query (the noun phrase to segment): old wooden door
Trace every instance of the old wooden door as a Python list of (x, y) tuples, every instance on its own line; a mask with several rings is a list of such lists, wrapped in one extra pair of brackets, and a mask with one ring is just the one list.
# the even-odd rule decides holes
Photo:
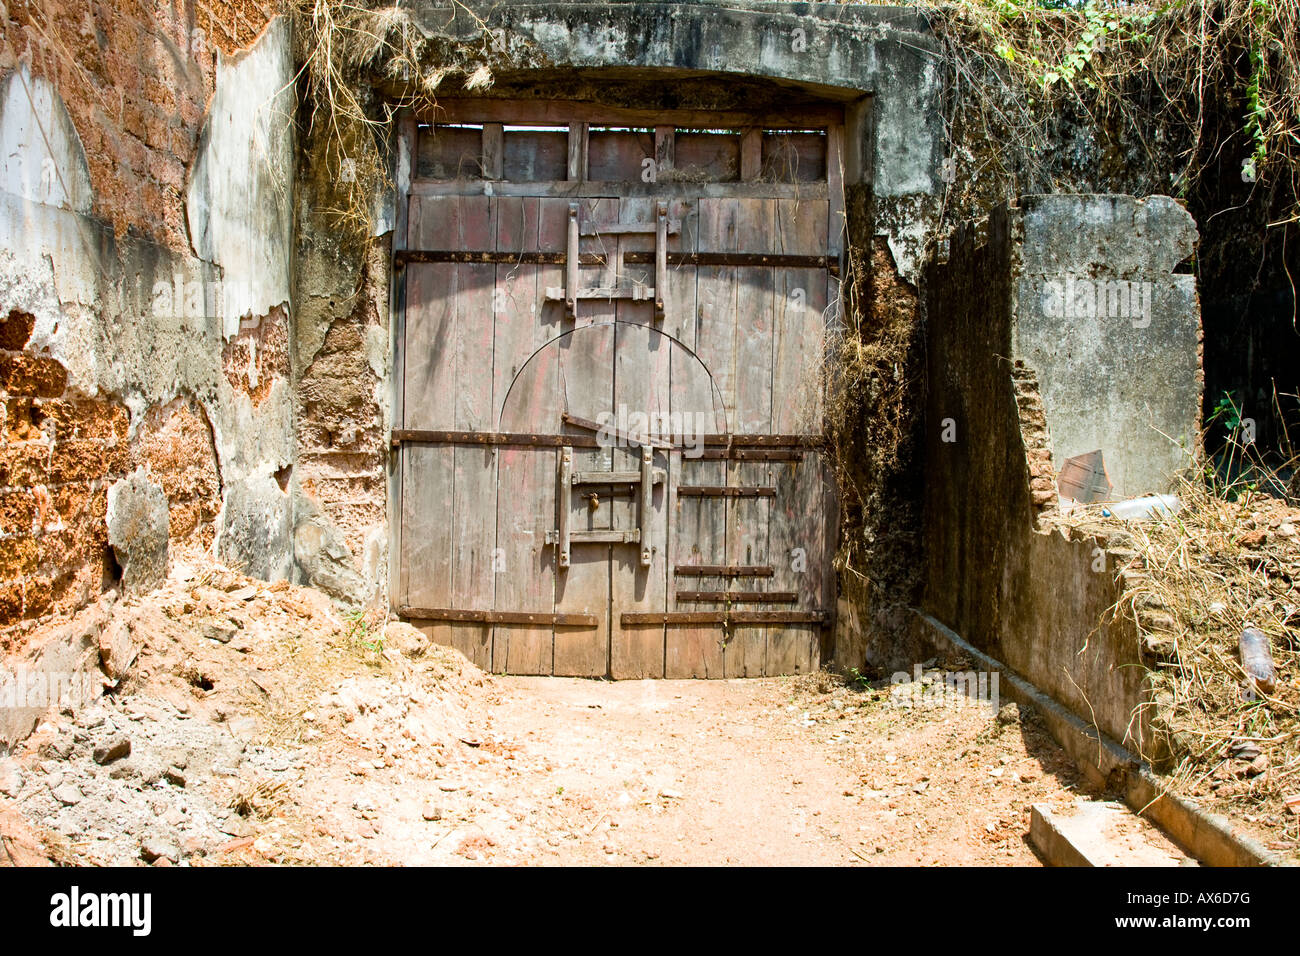
[(825, 333), (836, 321), (842, 208), (838, 112), (830, 108), (801, 116), (799, 130), (769, 117), (628, 111), (576, 104), (467, 101), (441, 103), (438, 126), (407, 122), (398, 247), (400, 401), (393, 433), (400, 505), (393, 601), (401, 616), (495, 672), (627, 678), (753, 676), (815, 670), (833, 599), (835, 501), (821, 444)]

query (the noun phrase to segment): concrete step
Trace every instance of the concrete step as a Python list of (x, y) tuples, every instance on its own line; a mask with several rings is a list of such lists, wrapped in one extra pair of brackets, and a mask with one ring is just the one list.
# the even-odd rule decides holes
[(1057, 810), (1046, 804), (1034, 804), (1031, 809), (1030, 840), (1049, 865), (1084, 867), (1120, 866), (1195, 866), (1199, 864), (1181, 851), (1153, 825), (1135, 814), (1122, 803), (1080, 800), (1071, 807)]

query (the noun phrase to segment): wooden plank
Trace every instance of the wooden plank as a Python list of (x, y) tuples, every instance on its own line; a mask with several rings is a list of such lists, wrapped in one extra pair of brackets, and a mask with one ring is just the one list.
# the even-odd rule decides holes
[(827, 137), (821, 133), (780, 131), (764, 133), (762, 147), (762, 176), (765, 180), (785, 182), (825, 182), (827, 170)]
[(672, 180), (699, 183), (734, 183), (740, 180), (741, 164), (741, 138), (733, 132), (696, 132), (678, 131), (675, 144), (675, 161), (676, 171)]
[(440, 180), (455, 184), (482, 178), (482, 135), (480, 129), (449, 127), (428, 127), (421, 129), (418, 137), (414, 173), (416, 178)]
[(741, 143), (740, 179), (750, 181), (758, 179), (762, 171), (762, 158), (763, 132), (760, 127), (749, 127), (742, 132)]
[[(774, 282), (773, 270), (769, 268), (737, 269), (736, 328), (736, 351), (735, 410), (731, 429), (738, 434), (763, 434), (772, 432), (773, 402), (772, 390)], [(734, 207), (734, 240), (737, 252), (774, 252), (775, 201), (752, 200), (736, 200)]]
[[(502, 566), (497, 575), (496, 608), (552, 612), (555, 604), (555, 548), (546, 546), (546, 534), (556, 526), (556, 474), (558, 449), (540, 444), (525, 447), (505, 446), (499, 451), (496, 526), (498, 554)], [(512, 377), (499, 408), (499, 423), (506, 428), (536, 427), (554, 431), (560, 408), (558, 352), (553, 348), (541, 351)], [(553, 651), (553, 624), (537, 626), (496, 626), (493, 635), (493, 672), (520, 674), (551, 674)], [(511, 360), (499, 357), (497, 363), (517, 363), (525, 351), (545, 338), (547, 322), (520, 301), (516, 315), (522, 327), (512, 332)], [(533, 274), (532, 302), (536, 304), (539, 287), (547, 280), (540, 267)], [(499, 356), (507, 351), (499, 340)], [(545, 210), (539, 228), (545, 231)], [(566, 440), (560, 436), (550, 436), (555, 442)]]
[[(735, 267), (701, 267), (696, 268), (697, 284), (697, 319), (695, 353), (712, 376), (712, 385), (718, 392), (728, 432), (734, 429), (736, 370), (735, 347), (735, 322), (738, 287)], [(699, 238), (700, 252), (723, 251), (734, 239), (727, 233), (732, 200), (714, 200), (700, 199)]]
[[(452, 507), (452, 486), (454, 478), (454, 450), (450, 448), (412, 447), (401, 450), (402, 486), (401, 516), (403, 549), (400, 554), (399, 586), (395, 595), (396, 603), (445, 607), (453, 602), (452, 582), (453, 528), (447, 517)], [(451, 627), (441, 625), (427, 629), (426, 633), (436, 642), (450, 646), (452, 641)]]
[(827, 130), (827, 175), (830, 230), (829, 234), (828, 253), (837, 257), (843, 252), (846, 229), (844, 184), (844, 127), (837, 124)]
[[(450, 518), (453, 528), (452, 599), (448, 604), (470, 607), (492, 607), (495, 587), (493, 561), (496, 533), (496, 453), (491, 447), (456, 446), (454, 450), (454, 477)], [(497, 267), (493, 265), (456, 263), (455, 332), (451, 345), (455, 355), (455, 391), (426, 397), (452, 407), (452, 427), (459, 430), (486, 430), (494, 426), (492, 375), (494, 324), (492, 320)], [(462, 197), (454, 224), (459, 241), (467, 248), (491, 248), (495, 243), (497, 202), (487, 197)], [(482, 669), (491, 669), (491, 627), (469, 623), (452, 625), (452, 645)]]
[[(649, 485), (649, 501), (644, 500), (646, 486), (643, 481), (626, 495), (614, 488), (611, 519), (613, 528), (645, 528), (646, 545), (614, 547), (611, 566), (613, 607), (626, 612), (667, 611), (667, 489), (663, 483)], [(657, 428), (653, 423), (670, 421), (669, 363), (673, 343), (668, 337), (643, 323), (651, 317), (634, 310), (631, 303), (619, 303), (615, 342), (613, 409), (621, 419), (623, 411), (643, 416), (649, 430)], [(659, 625), (627, 627), (616, 621), (612, 630), (610, 663), (611, 675), (617, 679), (635, 679), (664, 676), (664, 629)], [(615, 470), (640, 472), (643, 448), (621, 444), (612, 449)], [(664, 452), (651, 449), (651, 466), (666, 471), (670, 464)], [(648, 209), (623, 207), (622, 221), (641, 221)], [(644, 237), (624, 236), (619, 242), (645, 242)], [(642, 553), (648, 548), (649, 566), (643, 564)], [(648, 503), (649, 514), (641, 513)]]
[(675, 566), (674, 573), (680, 576), (705, 576), (738, 577), (750, 576), (761, 577), (772, 577), (775, 569), (770, 565), (693, 565), (687, 564)]
[(396, 253), (408, 245), (410, 202), (410, 185), (413, 177), (415, 152), (418, 133), (414, 115), (408, 110), (403, 110), (398, 120), (397, 154), (395, 168), (396, 210), (393, 243), (393, 249)]
[[(574, 435), (570, 436), (521, 432), (498, 432), (416, 429), (393, 429), (392, 438), (394, 446), (409, 444), (454, 444), (526, 447), (558, 447), (569, 445), (596, 448), (599, 444), (594, 436)], [(515, 380), (507, 396), (507, 404), (502, 411), (503, 420), (518, 421), (523, 410), (515, 407), (519, 395), (528, 394), (528, 388), (520, 384), (535, 377), (531, 364)]]
[(575, 121), (570, 114), (563, 122), (568, 125), (567, 179), (571, 182), (582, 182), (587, 178), (588, 150), (588, 123), (580, 121)]
[(484, 178), (488, 180), (500, 180), (504, 178), (504, 134), (503, 125), (499, 123), (484, 123), (482, 129), (482, 150)]
[[(618, 253), (616, 276), (619, 284), (624, 286), (638, 285), (644, 288), (652, 288), (656, 280), (653, 264), (656, 242), (654, 233), (629, 231), (618, 233), (606, 232), (615, 237)], [(634, 226), (639, 229), (651, 230), (655, 228), (655, 200), (648, 198), (619, 199), (617, 220), (621, 227)], [(621, 301), (617, 304), (616, 317), (619, 322), (631, 322), (646, 325), (656, 325), (654, 302), (646, 301)], [(646, 261), (638, 266), (629, 265), (627, 258), (630, 253), (642, 253)], [(611, 224), (595, 226), (603, 231), (613, 228)], [(667, 411), (666, 389), (662, 397), (665, 404), (663, 410)], [(669, 359), (665, 353), (662, 360), (666, 363)]]
[[(726, 587), (721, 569), (726, 567), (726, 518), (724, 502), (715, 498), (675, 498), (670, 541), (672, 560), (679, 574), (684, 566), (701, 568), (698, 583), (700, 587)], [(687, 620), (666, 628), (665, 676), (671, 678), (715, 678), (723, 675), (723, 635), (716, 626), (692, 626)], [(683, 481), (719, 483), (726, 481), (725, 463), (684, 459), (681, 452), (674, 452), (674, 487)], [(678, 612), (675, 581), (669, 581), (672, 592), (668, 611)], [(718, 577), (707, 576), (704, 571), (718, 571)]]
[[(555, 632), (553, 673), (562, 676), (605, 676), (609, 669), (610, 560), (612, 544), (583, 544), (572, 548), (569, 569), (556, 572), (556, 613), (594, 613), (601, 621), (596, 629), (574, 630), (557, 626)], [(613, 392), (614, 334), (613, 324), (586, 324), (563, 337), (558, 342), (559, 372), (565, 408), (593, 418), (611, 405)], [(569, 521), (574, 531), (611, 530), (611, 489), (588, 485), (583, 491), (599, 495), (596, 508), (572, 486), (562, 492), (557, 509), (568, 509)], [(609, 449), (574, 447), (573, 469), (586, 471), (613, 470)], [(561, 429), (567, 434), (575, 434), (575, 426), (564, 424)]]
[[(799, 460), (804, 450), (821, 448), (826, 443), (821, 435), (770, 435), (732, 436), (692, 433), (686, 436), (670, 436), (672, 440), (644, 439), (612, 427), (604, 431), (611, 438), (632, 445), (646, 444), (659, 449), (686, 447), (688, 451), (699, 451), (694, 457), (717, 459), (729, 457), (753, 460)], [(450, 429), (393, 429), (391, 435), (394, 448), (405, 444), (454, 444), (535, 447), (598, 447), (599, 442), (595, 435), (602, 430), (595, 422), (560, 412), (557, 419), (575, 426), (575, 434), (562, 435), (521, 432), (465, 431)], [(520, 375), (512, 387), (511, 396), (521, 380)]]
[[(767, 499), (755, 498), (724, 499), (726, 505), (727, 563), (741, 565), (768, 564), (768, 519), (771, 505)], [(766, 631), (763, 626), (737, 626), (732, 628), (724, 649), (724, 672), (728, 677), (761, 676), (765, 673)], [(767, 463), (751, 463), (729, 462), (727, 466), (727, 483), (733, 485), (764, 484), (770, 476)], [(739, 589), (757, 591), (762, 589), (757, 578), (742, 578), (735, 581)]]
[[(825, 472), (821, 453), (812, 453), (801, 464), (772, 464), (778, 490), (770, 515), (771, 556), (774, 572), (771, 587), (794, 590), (798, 595), (800, 605), (806, 608), (827, 607), (833, 596), (826, 587), (834, 544), (827, 525), (825, 499), (832, 478)], [(816, 669), (820, 660), (820, 629), (797, 625), (768, 629), (768, 665), (770, 674), (808, 673)]]
[[(509, 263), (497, 266), (491, 313), (494, 324), (492, 371), (492, 416), (488, 428), (496, 425), (507, 394), (519, 370), (534, 353), (539, 305), (537, 267), (531, 264)], [(498, 249), (525, 252), (537, 251), (541, 200), (534, 198), (507, 197), (498, 200), (495, 244)]]
[[(826, 338), (827, 278), (825, 271), (799, 268), (777, 268), (776, 273), (775, 353), (773, 369), (774, 431), (788, 433), (820, 434), (822, 427), (825, 380), (824, 353)], [(820, 203), (803, 204), (777, 200), (776, 209), (778, 246), (783, 252), (816, 255), (826, 252), (828, 238), (828, 206)]]
[(655, 139), (655, 158), (657, 175), (662, 178), (665, 173), (671, 173), (675, 167), (675, 127), (670, 125), (660, 125), (655, 127), (654, 133)]
[[(578, 270), (577, 285), (581, 287), (612, 287), (618, 285), (618, 238), (601, 235), (579, 238), (580, 253), (599, 257), (603, 264), (595, 267), (584, 266)], [(611, 197), (582, 199), (577, 220), (599, 224), (617, 222), (619, 217), (619, 200)], [(578, 307), (574, 325), (580, 327), (602, 322), (614, 322), (617, 316), (616, 302), (596, 300), (585, 300)], [(611, 391), (605, 398), (599, 411), (608, 411), (612, 393), (612, 377)], [(570, 402), (568, 410), (581, 414), (577, 406)], [(597, 414), (583, 415), (595, 420)]]
[(676, 594), (678, 602), (694, 603), (698, 602), (764, 604), (789, 604), (798, 602), (798, 593), (793, 591), (686, 591), (678, 590)]
[(510, 181), (527, 183), (562, 181), (567, 176), (568, 137), (566, 132), (551, 131), (509, 130), (504, 137), (503, 178)]
[(451, 98), (440, 97), (425, 120), (448, 124), (498, 122), (509, 125), (563, 126), (578, 121), (602, 126), (671, 127), (692, 129), (735, 128), (751, 126), (781, 129), (821, 129), (844, 120), (844, 106), (835, 104), (810, 103), (792, 103), (787, 109), (757, 111), (626, 108), (582, 100)]
[[(580, 224), (580, 235), (585, 236), (602, 235), (654, 235), (659, 227), (657, 221), (646, 222), (639, 220), (600, 224), (584, 223)], [(671, 236), (679, 233), (681, 225), (679, 220), (666, 220), (666, 229)]]
[[(697, 284), (699, 311), (696, 352), (710, 371), (728, 414), (729, 430), (744, 433), (771, 432), (772, 278), (770, 270), (726, 267), (698, 267)], [(743, 199), (700, 199), (699, 253), (773, 253), (774, 206), (767, 200)]]
[[(496, 451), (491, 448), (455, 447), (453, 451), (455, 463), (450, 517), (453, 529), (452, 597), (448, 604), (466, 607), (492, 607), (495, 596), (494, 552), (496, 536)], [(483, 670), (492, 667), (492, 628), (477, 623), (453, 624), (451, 637), (453, 646)]]

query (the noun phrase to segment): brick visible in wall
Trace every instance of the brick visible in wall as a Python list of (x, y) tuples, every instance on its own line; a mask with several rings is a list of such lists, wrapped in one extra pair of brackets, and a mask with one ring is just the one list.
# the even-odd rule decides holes
[(163, 488), (169, 502), (171, 546), (173, 553), (206, 550), (211, 546), (215, 531), (215, 521), (221, 508), (221, 486), (212, 429), (203, 409), (191, 400), (177, 399), (166, 405), (153, 408), (146, 413), (132, 443), (132, 467), (143, 465), (148, 469), (151, 479)]
[(0, 75), (16, 67), (20, 57), (29, 57), (32, 73), (49, 81), (63, 99), (84, 146), (95, 196), (95, 214), (112, 223), (118, 235), (131, 231), (178, 250), (189, 250), (185, 218), (185, 180), (194, 156), (202, 119), (214, 89), (217, 49), (229, 54), (250, 45), (265, 27), (275, 6), (247, 0), (124, 0), (110, 4), (87, 4), (70, 0), (13, 0), (0, 6)]
[(75, 611), (98, 596), (114, 574), (104, 521), (106, 487), (129, 469), (130, 455), (126, 440), (130, 415), (119, 401), (69, 394), (65, 367), (53, 359), (21, 350), (30, 334), (32, 317), (13, 311), (0, 326), (0, 398), (3, 403), (3, 426), (0, 430), (0, 649), (11, 650), (26, 627), (48, 616)]
[(353, 315), (333, 323), (316, 358), (305, 371), (298, 385), (299, 425), (299, 474), (303, 491), (317, 501), (342, 534), (355, 557), (363, 553), (366, 531), (386, 523), (386, 475), (381, 410), (375, 400), (376, 377), (367, 360), (366, 329), (374, 321), (373, 309), (361, 308)]
[(1046, 415), (1035, 372), (1018, 359), (1012, 367), (1012, 380), (1019, 417), (1020, 430), (1024, 445), (1030, 482), (1030, 498), (1036, 515), (1055, 513), (1059, 510), (1059, 499), (1054, 468), (1051, 441), (1047, 426)]
[(249, 395), (255, 406), (261, 404), (277, 379), (288, 380), (290, 373), (289, 337), (287, 315), (282, 307), (275, 307), (267, 316), (243, 321), (238, 333), (223, 349), (222, 364), (224, 375), (233, 388)]

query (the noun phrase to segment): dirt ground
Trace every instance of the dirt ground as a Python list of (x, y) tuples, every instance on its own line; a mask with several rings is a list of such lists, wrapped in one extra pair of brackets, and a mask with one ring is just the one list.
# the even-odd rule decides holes
[(89, 706), (52, 714), (16, 755), (0, 759), (0, 826), (9, 858), (85, 864), (215, 865), (260, 863), (477, 864), (705, 864), (868, 865), (1038, 864), (1026, 839), (1032, 802), (1064, 806), (1075, 799), (1076, 774), (1070, 762), (1029, 714), (966, 702), (916, 710), (894, 706), (887, 689), (855, 685), (829, 675), (733, 681), (606, 681), (489, 676), (408, 626), (343, 617), (316, 591), (252, 581), (220, 568), (180, 569), (162, 592), (119, 604), (113, 618), (130, 632), (140, 651), (122, 684)]

